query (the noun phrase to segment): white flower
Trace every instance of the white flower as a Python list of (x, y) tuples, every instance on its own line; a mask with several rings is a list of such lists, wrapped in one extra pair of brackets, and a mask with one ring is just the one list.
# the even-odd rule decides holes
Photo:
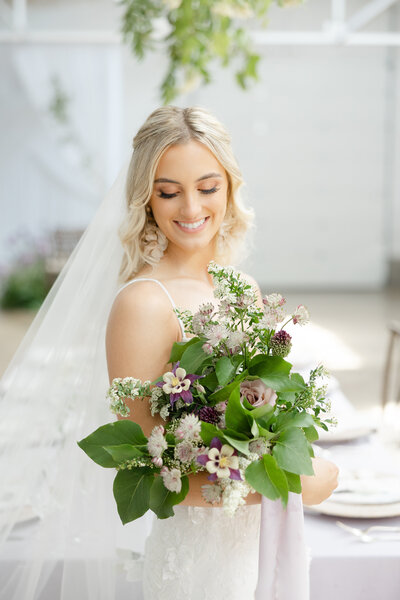
[(201, 486), (202, 495), (205, 501), (212, 504), (217, 503), (221, 501), (221, 487), (217, 484), (209, 485), (211, 484), (206, 484)]
[(185, 440), (178, 444), (175, 448), (174, 455), (175, 453), (175, 458), (179, 460), (184, 463), (189, 463), (197, 457), (197, 447), (193, 446), (189, 441)]
[(196, 415), (192, 414), (188, 414), (180, 419), (179, 427), (175, 430), (175, 435), (178, 439), (190, 441), (196, 441), (200, 439), (201, 426), (201, 422)]
[(181, 478), (181, 473), (179, 469), (174, 468), (170, 470), (164, 466), (161, 470), (160, 475), (162, 476), (164, 485), (169, 491), (179, 493), (181, 490), (182, 485)]
[(223, 325), (216, 325), (209, 327), (206, 334), (208, 339), (208, 343), (212, 346), (217, 346), (220, 342), (224, 340), (230, 335), (230, 331)]
[(249, 443), (249, 450), (259, 456), (261, 456), (267, 453), (271, 453), (269, 451), (269, 445), (268, 441), (264, 438), (259, 438), (255, 440), (254, 440)]
[(263, 303), (271, 308), (276, 309), (284, 305), (286, 301), (286, 300), (281, 294), (277, 293), (273, 293), (268, 295), (263, 299)]
[(186, 379), (186, 372), (183, 368), (179, 367), (175, 371), (175, 373), (171, 372), (164, 373), (163, 378), (164, 384), (162, 389), (166, 394), (177, 393), (188, 390), (191, 384), (190, 379)]
[(225, 443), (220, 450), (216, 447), (211, 448), (208, 452), (208, 457), (209, 459), (206, 464), (206, 468), (209, 473), (216, 473), (218, 478), (223, 478), (230, 477), (230, 469), (238, 469), (239, 465), (237, 455), (233, 455), (235, 449)]
[(223, 506), (225, 512), (230, 516), (234, 516), (236, 511), (239, 506), (246, 504), (245, 498), (253, 489), (244, 479), (243, 481), (237, 480), (230, 480), (228, 485), (225, 488), (222, 494)]
[(286, 315), (284, 310), (279, 308), (277, 309), (270, 309), (265, 310), (264, 315), (260, 321), (259, 326), (266, 329), (275, 329), (276, 325), (284, 320)]
[(236, 349), (244, 342), (248, 340), (248, 334), (245, 332), (238, 330), (239, 331), (234, 331), (229, 333), (229, 337), (227, 338), (226, 343), (229, 349), (235, 350)]
[(209, 322), (209, 316), (201, 312), (197, 312), (193, 317), (192, 321), (192, 325), (193, 331), (196, 335), (201, 335), (204, 331)]
[(300, 304), (295, 311), (293, 315), (293, 323), (296, 324), (303, 325), (309, 322), (309, 313), (307, 309), (304, 305)]
[(151, 456), (156, 457), (160, 457), (164, 451), (168, 446), (163, 434), (165, 429), (161, 426), (157, 426), (153, 428), (153, 429), (148, 439), (147, 447), (149, 452)]
[(168, 405), (164, 405), (160, 410), (160, 415), (163, 420), (167, 420), (169, 415), (169, 407)]

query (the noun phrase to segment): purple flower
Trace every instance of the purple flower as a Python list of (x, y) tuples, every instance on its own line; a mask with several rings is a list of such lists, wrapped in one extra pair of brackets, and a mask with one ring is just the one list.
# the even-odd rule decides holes
[(236, 450), (230, 446), (221, 442), (218, 437), (214, 437), (211, 442), (207, 454), (202, 454), (197, 457), (197, 462), (205, 467), (211, 474), (207, 477), (209, 481), (215, 481), (222, 478), (228, 478), (238, 480), (242, 480), (239, 469), (238, 454)]
[(220, 416), (215, 408), (210, 406), (202, 406), (197, 412), (197, 414), (200, 420), (206, 422), (210, 423), (215, 424), (219, 422)]
[(163, 374), (163, 381), (156, 384), (157, 387), (162, 387), (163, 391), (170, 396), (170, 401), (172, 408), (176, 401), (180, 398), (187, 404), (190, 404), (193, 400), (192, 393), (189, 388), (194, 381), (202, 377), (194, 374), (186, 374), (185, 369), (179, 367), (179, 362), (177, 362), (171, 372), (167, 372)]
[(270, 344), (271, 349), (274, 356), (285, 358), (290, 352), (292, 345), (291, 338), (290, 334), (282, 329), (277, 332), (274, 335), (271, 339)]

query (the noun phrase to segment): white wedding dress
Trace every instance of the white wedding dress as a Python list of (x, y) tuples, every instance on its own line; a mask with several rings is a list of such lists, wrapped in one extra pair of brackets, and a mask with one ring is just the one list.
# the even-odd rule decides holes
[[(178, 505), (174, 507), (174, 516), (166, 519), (154, 518), (151, 532), (146, 541), (145, 547), (142, 586), (144, 600), (217, 600), (254, 600), (258, 576), (259, 545), (261, 504), (241, 505), (233, 517), (227, 515), (222, 507), (202, 507)], [(126, 283), (119, 291), (128, 285), (137, 281), (154, 281), (163, 289), (170, 299), (173, 309), (175, 305), (167, 289), (157, 280), (149, 278), (137, 278)], [(182, 322), (178, 318), (182, 333), (182, 341), (186, 341)]]

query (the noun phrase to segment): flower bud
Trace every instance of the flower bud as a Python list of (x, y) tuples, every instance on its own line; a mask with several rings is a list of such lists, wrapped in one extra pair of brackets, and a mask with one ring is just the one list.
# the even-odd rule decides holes
[(287, 356), (290, 351), (292, 346), (291, 337), (287, 332), (283, 330), (279, 330), (279, 331), (275, 333), (270, 342), (270, 347), (272, 351), (273, 356), (278, 356), (283, 358)]

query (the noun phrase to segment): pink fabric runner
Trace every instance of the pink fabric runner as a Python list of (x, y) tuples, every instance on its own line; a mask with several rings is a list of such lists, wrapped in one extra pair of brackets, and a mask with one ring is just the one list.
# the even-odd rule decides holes
[(309, 571), (311, 559), (310, 549), (305, 544), (303, 504), (301, 494), (289, 492), (288, 504), (285, 510), (280, 499), (273, 501), (263, 496), (261, 504), (261, 513), (258, 582), (254, 600), (309, 600)]

